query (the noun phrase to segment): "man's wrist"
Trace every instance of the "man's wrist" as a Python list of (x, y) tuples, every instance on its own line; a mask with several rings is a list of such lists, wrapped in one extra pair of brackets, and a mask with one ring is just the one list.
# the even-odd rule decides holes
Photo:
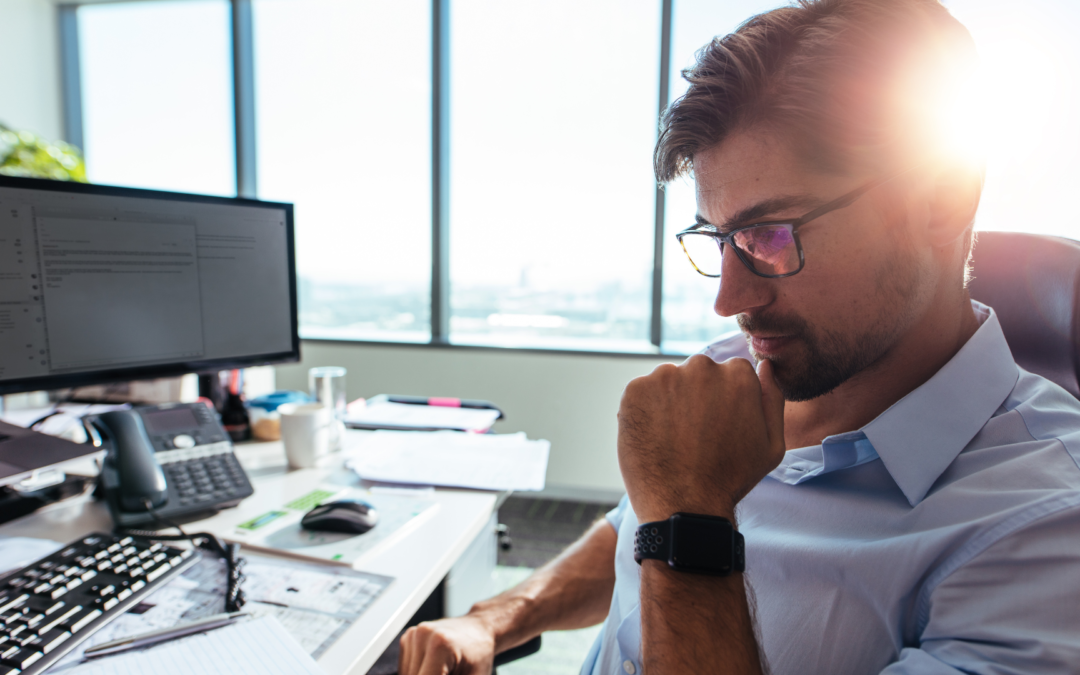
[(667, 519), (641, 523), (635, 532), (634, 549), (634, 559), (639, 565), (648, 560), (661, 560), (673, 569), (682, 572), (723, 576), (744, 571), (745, 566), (744, 539), (728, 518), (680, 512)]
[(635, 513), (639, 523), (652, 522), (666, 520), (676, 513), (689, 513), (726, 518), (734, 525), (736, 524), (735, 511), (735, 505), (716, 500), (707, 501), (683, 502), (671, 505), (648, 505), (639, 512), (635, 509)]
[(466, 616), (479, 622), (486, 632), (492, 637), (496, 654), (523, 642), (519, 635), (528, 632), (528, 627), (523, 624), (532, 613), (530, 608), (534, 605), (532, 597), (520, 595), (509, 597), (498, 596), (480, 602), (474, 605)]

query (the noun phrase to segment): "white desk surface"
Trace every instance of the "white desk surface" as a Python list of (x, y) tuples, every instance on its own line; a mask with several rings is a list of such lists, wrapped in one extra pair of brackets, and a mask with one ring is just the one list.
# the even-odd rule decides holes
[[(317, 662), (328, 675), (364, 675), (449, 571), (451, 567), (483, 529), (497, 505), (497, 493), (439, 489), (435, 494), (441, 506), (435, 514), (394, 544), (361, 561), (360, 570), (394, 577), (394, 581)], [(24, 536), (54, 539), (66, 543), (94, 531), (111, 531), (112, 523), (104, 504), (81, 497), (44, 507), (32, 514), (0, 526), (0, 536)], [(281, 442), (239, 444), (235, 451), (257, 491), (261, 477), (289, 474), (302, 481), (320, 478), (359, 485), (358, 478), (340, 467), (343, 456), (339, 454), (326, 458), (318, 470), (288, 471)], [(359, 437), (363, 432), (350, 431), (347, 447)], [(198, 522), (185, 525), (187, 531), (198, 531)]]

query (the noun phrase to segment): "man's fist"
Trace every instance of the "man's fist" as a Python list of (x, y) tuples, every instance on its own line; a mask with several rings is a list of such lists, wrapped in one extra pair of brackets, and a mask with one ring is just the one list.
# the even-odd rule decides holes
[(735, 358), (720, 364), (703, 355), (692, 356), (680, 365), (662, 364), (647, 376), (636, 378), (626, 387), (619, 410), (618, 458), (632, 507), (641, 523), (662, 520), (679, 511), (724, 516), (734, 521), (734, 506), (781, 461), (785, 451), (783, 424), (784, 399), (773, 381), (771, 362), (763, 361), (757, 374), (749, 361)]
[(490, 675), (493, 667), (495, 643), (494, 637), (483, 622), (466, 614), (462, 617), (422, 623), (409, 629), (402, 637), (398, 671), (400, 675)]

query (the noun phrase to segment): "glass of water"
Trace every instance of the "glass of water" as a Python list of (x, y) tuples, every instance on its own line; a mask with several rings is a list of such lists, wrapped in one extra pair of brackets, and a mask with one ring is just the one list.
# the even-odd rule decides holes
[[(345, 377), (347, 370), (343, 367), (327, 366), (325, 367), (314, 367), (309, 370), (309, 390), (314, 401), (333, 410), (337, 429), (342, 425), (346, 412), (346, 400)], [(340, 438), (332, 444), (336, 447), (340, 447)]]

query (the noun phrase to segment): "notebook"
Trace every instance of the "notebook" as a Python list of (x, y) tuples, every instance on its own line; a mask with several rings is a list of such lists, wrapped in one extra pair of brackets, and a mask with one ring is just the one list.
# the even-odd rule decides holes
[(190, 675), (195, 672), (204, 675), (325, 675), (315, 662), (272, 616), (265, 616), (156, 646), (146, 650), (89, 660), (75, 667), (63, 671), (64, 675), (144, 675), (149, 672), (158, 675)]

